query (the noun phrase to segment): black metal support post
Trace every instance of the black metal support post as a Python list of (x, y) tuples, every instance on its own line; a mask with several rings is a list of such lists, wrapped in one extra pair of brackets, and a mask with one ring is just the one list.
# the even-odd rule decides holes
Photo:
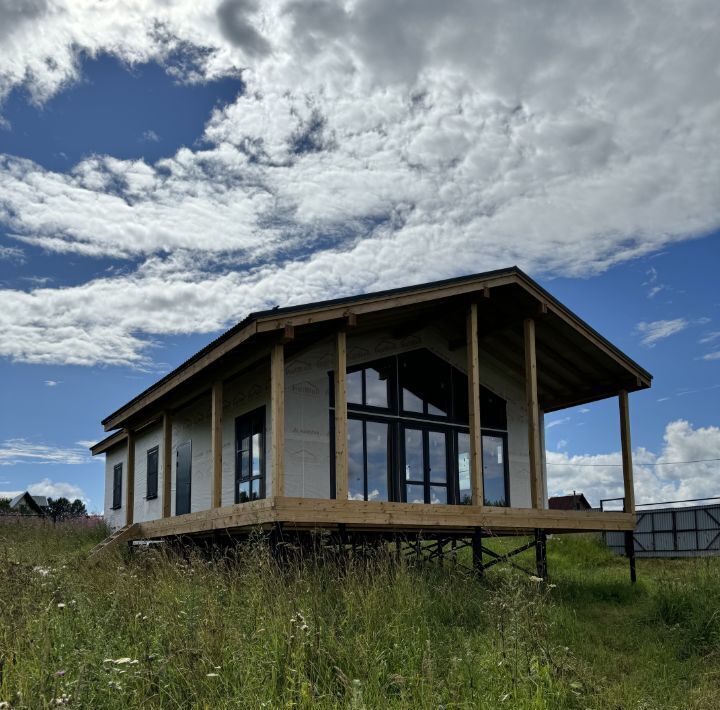
[(633, 531), (625, 531), (625, 553), (629, 561), (631, 583), (636, 583), (636, 571), (635, 554), (634, 535)]
[(546, 538), (546, 534), (544, 530), (536, 529), (535, 534), (536, 564), (537, 568), (537, 575), (544, 580), (547, 580), (547, 561)]
[(482, 538), (482, 528), (477, 527), (473, 529), (472, 546), (472, 550), (473, 570), (478, 576), (482, 576), (484, 572)]

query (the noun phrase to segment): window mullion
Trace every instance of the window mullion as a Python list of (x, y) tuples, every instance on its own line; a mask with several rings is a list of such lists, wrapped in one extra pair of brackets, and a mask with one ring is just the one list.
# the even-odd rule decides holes
[(368, 498), (367, 468), (367, 423), (365, 419), (362, 419), (362, 434), (363, 456), (363, 486), (364, 498), (367, 502)]

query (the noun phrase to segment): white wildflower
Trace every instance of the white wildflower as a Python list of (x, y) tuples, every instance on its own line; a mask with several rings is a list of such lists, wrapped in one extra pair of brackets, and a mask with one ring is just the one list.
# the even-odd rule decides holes
[(66, 605), (64, 604), (66, 603), (58, 603), (57, 606), (58, 609), (64, 609)]
[(36, 566), (34, 567), (33, 568), (33, 572), (42, 576), (46, 576), (50, 574), (51, 570), (49, 568), (40, 566)]
[(131, 659), (133, 658), (128, 657), (123, 657), (110, 661), (116, 665), (135, 664), (139, 661), (136, 660)]
[(530, 581), (534, 582), (535, 583), (542, 583), (544, 580), (540, 577), (534, 575), (530, 575), (529, 577)]
[(557, 587), (557, 585), (555, 584), (549, 584), (547, 585), (548, 589), (553, 589)]

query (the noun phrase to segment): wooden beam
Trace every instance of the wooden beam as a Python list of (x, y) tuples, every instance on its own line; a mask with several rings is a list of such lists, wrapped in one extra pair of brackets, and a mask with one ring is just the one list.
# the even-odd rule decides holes
[(284, 363), (284, 346), (280, 341), (272, 346), (270, 354), (271, 385), (271, 475), (273, 496), (282, 496), (284, 491), (284, 431), (285, 415), (284, 392), (285, 388), (284, 377), (285, 372)]
[(347, 427), (347, 393), (346, 380), (347, 358), (347, 339), (345, 330), (338, 330), (336, 337), (336, 356), (334, 373), (335, 423), (335, 496), (336, 500), (347, 500), (349, 491), (348, 474)]
[(127, 437), (126, 474), (126, 525), (132, 525), (134, 521), (134, 492), (135, 470), (135, 433), (131, 430), (127, 430)]
[(526, 398), (528, 422), (528, 435), (531, 493), (532, 507), (536, 509), (543, 508), (542, 499), (542, 476), (539, 408), (537, 386), (537, 371), (535, 337), (535, 323), (533, 319), (529, 318), (524, 321), (524, 342)]
[(167, 410), (163, 415), (163, 483), (162, 506), (162, 512), (163, 518), (169, 518), (171, 514), (172, 464), (172, 415)]
[(115, 446), (123, 442), (126, 438), (126, 434), (125, 430), (121, 430), (114, 433), (92, 446), (90, 449), (92, 456), (104, 453), (114, 446)]
[(633, 530), (635, 523), (635, 516), (622, 512), (566, 511), (545, 509), (539, 510), (484, 506), (481, 516), (475, 507), (459, 505), (438, 505), (428, 506), (391, 502), (339, 500), (279, 497), (274, 499), (265, 499), (191, 513), (176, 517), (139, 523), (141, 527), (139, 537), (146, 538), (169, 537), (182, 534), (205, 534), (223, 530), (251, 530), (280, 521), (291, 529), (325, 528), (332, 530), (342, 523), (355, 530), (388, 531), (433, 531), (442, 530), (471, 534), (479, 526), (489, 534), (507, 532), (529, 532), (536, 529), (570, 532), (613, 530)]
[(467, 342), (467, 358), (469, 417), (470, 451), (470, 475), (473, 506), (484, 506), (484, 501), (480, 407), (479, 349), (478, 340), (478, 310), (476, 302), (468, 307), (466, 332)]
[(635, 506), (631, 441), (629, 409), (628, 393), (625, 389), (619, 392), (619, 403), (621, 438), (622, 460), (625, 503), (624, 512), (634, 514), (635, 512)]
[(284, 327), (283, 338), (283, 342), (287, 343), (292, 341), (295, 337), (295, 329), (293, 323), (286, 323)]
[(223, 417), (222, 413), (223, 405), (223, 385), (222, 380), (218, 380), (213, 383), (211, 401), (211, 435), (212, 457), (212, 480), (211, 503), (211, 507), (220, 507), (222, 503), (222, 441), (223, 425), (222, 421)]

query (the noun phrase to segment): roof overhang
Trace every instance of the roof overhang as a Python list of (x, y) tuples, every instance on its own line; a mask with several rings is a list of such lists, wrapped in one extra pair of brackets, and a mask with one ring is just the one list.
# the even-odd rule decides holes
[[(319, 331), (336, 321), (376, 321), (396, 310), (399, 315), (449, 301), (475, 301), (484, 306), (478, 310), (488, 316), (480, 325), (481, 338), (486, 332), (488, 347), (504, 348), (503, 359), (517, 357), (519, 330), (502, 334), (504, 317), (512, 326), (514, 318), (537, 317), (538, 384), (547, 393), (543, 405), (546, 412), (615, 395), (621, 388), (630, 391), (650, 387), (652, 376), (518, 268), (512, 268), (375, 293), (253, 313), (146, 390), (104, 419), (102, 423), (106, 431), (157, 418), (172, 396), (180, 392), (191, 392), (193, 387), (206, 385), (212, 375), (220, 372), (230, 359), (236, 363), (245, 358), (248, 363), (270, 342), (288, 332), (310, 333)], [(123, 432), (118, 432), (92, 447), (92, 454), (101, 453), (122, 440)], [(574, 387), (583, 376), (595, 378), (592, 388)], [(572, 359), (583, 361), (580, 366), (573, 365)], [(553, 384), (550, 372), (559, 380)]]
[(106, 452), (110, 449), (123, 442), (127, 439), (127, 434), (125, 430), (121, 430), (113, 433), (109, 436), (94, 445), (90, 447), (90, 451), (93, 456)]

